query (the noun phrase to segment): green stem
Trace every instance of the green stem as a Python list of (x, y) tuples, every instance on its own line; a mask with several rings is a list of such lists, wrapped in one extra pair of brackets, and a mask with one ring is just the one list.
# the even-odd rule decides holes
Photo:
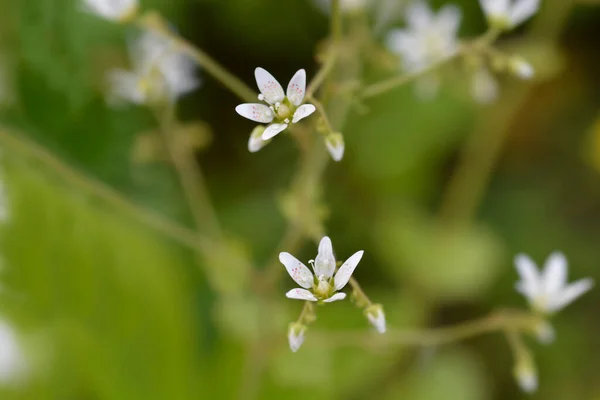
[(536, 316), (516, 310), (500, 310), (480, 319), (459, 324), (454, 326), (414, 331), (407, 330), (391, 329), (383, 335), (356, 331), (333, 332), (315, 331), (311, 332), (311, 342), (318, 346), (333, 347), (366, 347), (387, 348), (391, 346), (436, 346), (460, 341), (488, 333), (508, 330), (525, 331), (531, 329), (532, 325), (539, 322)]
[(372, 305), (372, 302), (363, 290), (357, 280), (353, 277), (351, 277), (349, 281), (349, 283), (357, 295), (357, 301), (361, 302), (362, 301), (366, 302), (367, 307)]
[(170, 30), (160, 14), (154, 12), (150, 12), (137, 19), (134, 23), (143, 29), (150, 31), (171, 41), (185, 54), (195, 61), (210, 75), (222, 84), (242, 100), (248, 102), (256, 102), (257, 98), (256, 92), (251, 89), (243, 82), (203, 51), (174, 33)]
[(325, 124), (326, 130), (327, 128), (328, 133), (330, 133), (334, 132), (331, 122), (328, 117), (326, 110), (323, 104), (313, 96), (307, 96), (307, 100), (314, 105), (321, 116)]

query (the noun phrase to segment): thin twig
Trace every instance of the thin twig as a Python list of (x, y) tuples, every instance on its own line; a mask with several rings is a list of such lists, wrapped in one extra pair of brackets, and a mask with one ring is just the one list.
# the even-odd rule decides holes
[(313, 97), (314, 95), (325, 81), (328, 76), (329, 76), (335, 65), (338, 57), (338, 48), (333, 47), (330, 52), (325, 62), (321, 68), (314, 77), (310, 83), (306, 91), (306, 97)]
[(329, 133), (335, 132), (330, 121), (327, 115), (327, 113), (325, 108), (323, 104), (318, 100), (315, 97), (307, 95), (307, 100), (314, 105), (321, 116)]

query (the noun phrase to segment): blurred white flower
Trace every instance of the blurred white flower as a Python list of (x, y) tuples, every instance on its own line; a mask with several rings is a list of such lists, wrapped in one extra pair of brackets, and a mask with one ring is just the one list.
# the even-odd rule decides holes
[(316, 109), (314, 105), (310, 104), (303, 104), (306, 88), (306, 74), (304, 69), (298, 70), (289, 83), (285, 95), (281, 85), (269, 72), (262, 68), (256, 68), (255, 73), (256, 82), (261, 93), (258, 97), (259, 100), (264, 101), (269, 104), (246, 103), (239, 105), (235, 109), (238, 114), (253, 121), (269, 124), (262, 135), (262, 140), (269, 140), (287, 128), (290, 123), (296, 123), (312, 114)]
[(521, 57), (517, 56), (512, 56), (509, 60), (508, 64), (509, 70), (512, 74), (519, 78), (524, 80), (528, 80), (534, 77), (535, 73), (533, 66)]
[(516, 285), (516, 290), (525, 296), (534, 310), (543, 313), (552, 313), (558, 311), (591, 289), (594, 281), (590, 278), (582, 279), (571, 284), (567, 284), (567, 274), (568, 270), (567, 261), (564, 255), (558, 251), (550, 255), (545, 264), (544, 271), (538, 271), (536, 264), (527, 256), (523, 254), (517, 255), (515, 259), (515, 264), (521, 280)]
[(365, 314), (370, 322), (375, 328), (378, 332), (382, 334), (386, 332), (386, 320), (383, 308), (380, 304), (375, 304), (370, 306), (365, 310)]
[(334, 132), (327, 135), (325, 139), (325, 143), (328, 150), (330, 154), (334, 161), (339, 162), (343, 157), (345, 149), (345, 145), (343, 135), (338, 132)]
[(297, 352), (303, 343), (305, 338), (304, 334), (306, 330), (306, 326), (298, 323), (291, 323), (288, 329), (288, 340), (290, 348), (292, 352)]
[(499, 89), (498, 88), (498, 83), (496, 79), (492, 74), (487, 67), (482, 65), (475, 70), (472, 77), (472, 97), (478, 102), (484, 104), (488, 104), (492, 102), (497, 98)]
[(139, 7), (138, 0), (83, 0), (83, 4), (84, 10), (109, 20), (117, 22), (124, 22), (129, 20), (135, 16)]
[[(425, 2), (419, 1), (408, 6), (406, 16), (407, 28), (391, 30), (387, 37), (387, 46), (390, 51), (400, 56), (403, 68), (408, 72), (418, 72), (455, 54), (459, 47), (458, 32), (462, 16), (459, 8), (454, 5), (447, 5), (441, 8), (436, 15)], [(437, 82), (426, 83), (422, 84), (429, 89), (423, 91), (423, 97), (433, 95), (437, 90)]]
[(514, 371), (515, 378), (521, 389), (522, 390), (527, 393), (531, 393), (535, 392), (538, 388), (538, 380), (537, 371), (533, 362), (529, 354), (524, 354), (520, 356)]
[(0, 383), (4, 384), (16, 382), (22, 377), (26, 370), (26, 361), (21, 347), (18, 341), (16, 333), (11, 326), (5, 321), (0, 318)]
[(145, 32), (129, 43), (129, 50), (132, 66), (132, 70), (115, 69), (108, 72), (108, 78), (110, 87), (109, 100), (114, 103), (125, 100), (135, 104), (147, 104), (164, 101), (174, 101), (183, 95), (192, 91), (198, 87), (200, 82), (195, 73), (197, 66), (195, 62), (180, 52), (175, 43), (168, 39), (149, 32)]
[(479, 0), (482, 8), (488, 20), (490, 25), (499, 29), (511, 29), (519, 25), (531, 17), (538, 12), (540, 5), (540, 0)]
[(355, 253), (345, 262), (341, 266), (336, 272), (336, 261), (333, 252), (331, 240), (327, 237), (323, 237), (319, 245), (318, 254), (315, 260), (308, 261), (312, 264), (314, 274), (305, 265), (290, 254), (285, 252), (280, 253), (279, 258), (280, 262), (284, 265), (287, 271), (294, 281), (302, 287), (290, 290), (286, 294), (287, 298), (311, 301), (321, 301), (327, 303), (344, 299), (347, 294), (338, 292), (348, 283), (353, 272), (361, 259), (364, 252), (362, 250)]

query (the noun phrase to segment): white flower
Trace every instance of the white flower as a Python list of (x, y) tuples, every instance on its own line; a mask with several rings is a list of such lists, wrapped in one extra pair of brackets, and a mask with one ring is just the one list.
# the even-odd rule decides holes
[(200, 82), (195, 75), (196, 66), (195, 62), (179, 51), (175, 43), (156, 34), (145, 32), (129, 44), (129, 49), (132, 66), (132, 71), (118, 69), (110, 71), (108, 77), (111, 88), (110, 100), (124, 100), (137, 104), (147, 104), (164, 100), (174, 101), (179, 97), (197, 88)]
[(136, 14), (139, 5), (137, 0), (83, 0), (84, 9), (101, 17), (116, 22), (124, 22), (132, 18)]
[(251, 134), (249, 138), (248, 145), (248, 150), (253, 153), (258, 151), (268, 144), (272, 140), (262, 140), (262, 136), (265, 130), (265, 126), (260, 125), (255, 127)]
[(484, 104), (488, 104), (492, 102), (497, 98), (499, 89), (497, 81), (488, 68), (484, 66), (480, 66), (474, 71), (472, 79), (472, 97), (478, 102)]
[(327, 237), (324, 237), (319, 244), (318, 254), (315, 260), (310, 260), (314, 271), (314, 275), (305, 265), (290, 254), (285, 252), (280, 253), (279, 259), (286, 269), (294, 281), (302, 287), (290, 290), (286, 294), (287, 298), (311, 301), (321, 301), (326, 303), (344, 299), (347, 295), (344, 293), (338, 293), (348, 282), (352, 274), (362, 257), (364, 252), (362, 250), (355, 253), (345, 262), (341, 266), (336, 272), (336, 261), (333, 252), (331, 240)]
[(345, 145), (343, 135), (337, 132), (335, 132), (327, 135), (325, 139), (325, 143), (328, 150), (330, 154), (334, 161), (339, 162), (343, 157), (345, 149)]
[(535, 71), (531, 64), (522, 58), (518, 56), (514, 56), (509, 59), (508, 67), (511, 73), (520, 79), (527, 80), (531, 79), (535, 75)]
[(540, 0), (479, 0), (482, 8), (490, 24), (491, 25), (500, 29), (511, 29), (519, 25), (538, 12), (540, 4)]
[(296, 123), (312, 114), (316, 109), (314, 105), (310, 104), (303, 104), (306, 88), (306, 74), (304, 69), (298, 70), (289, 83), (285, 95), (282, 87), (279, 83), (269, 72), (262, 68), (256, 68), (255, 73), (256, 82), (261, 93), (258, 97), (260, 101), (264, 101), (269, 105), (261, 104), (249, 103), (238, 105), (235, 110), (240, 115), (253, 121), (269, 124), (262, 136), (263, 140), (269, 140), (287, 128), (290, 123)]
[(386, 332), (386, 320), (385, 315), (383, 311), (383, 307), (379, 304), (375, 304), (370, 306), (365, 310), (365, 314), (371, 324), (375, 327), (378, 332), (382, 334)]
[(292, 352), (297, 352), (303, 343), (305, 338), (304, 334), (306, 330), (306, 326), (298, 323), (291, 323), (288, 330), (288, 340), (290, 348)]
[(433, 64), (452, 56), (458, 50), (459, 44), (457, 35), (461, 19), (461, 13), (457, 6), (447, 5), (441, 8), (437, 15), (431, 10), (425, 2), (420, 1), (409, 5), (406, 16), (408, 27), (404, 29), (397, 29), (390, 32), (387, 38), (387, 46), (390, 51), (401, 56), (404, 68), (410, 72), (423, 70)]
[(567, 284), (567, 261), (565, 257), (562, 253), (556, 252), (550, 255), (545, 264), (544, 271), (538, 271), (536, 264), (527, 256), (522, 254), (516, 256), (515, 261), (516, 267), (521, 279), (516, 285), (516, 290), (525, 296), (528, 300), (532, 308), (539, 312), (546, 313), (552, 313), (558, 311), (592, 288), (593, 282), (591, 278), (582, 279), (571, 284)]
[(11, 383), (21, 378), (26, 369), (25, 358), (21, 347), (18, 342), (16, 334), (12, 327), (6, 322), (0, 319), (0, 383)]

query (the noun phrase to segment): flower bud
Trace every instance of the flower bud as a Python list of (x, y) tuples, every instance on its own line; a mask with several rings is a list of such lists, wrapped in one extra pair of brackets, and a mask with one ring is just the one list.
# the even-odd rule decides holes
[(522, 354), (517, 361), (514, 371), (515, 378), (519, 385), (522, 390), (527, 393), (532, 393), (536, 391), (538, 387), (538, 382), (537, 371), (532, 359), (528, 354)]
[(524, 80), (528, 80), (534, 77), (535, 71), (531, 64), (522, 58), (518, 56), (514, 56), (510, 58), (508, 66), (509, 66), (509, 71), (514, 75), (519, 78)]
[(258, 151), (268, 144), (272, 139), (266, 140), (262, 140), (262, 136), (265, 130), (265, 126), (259, 125), (254, 128), (250, 136), (248, 143), (248, 150), (253, 153)]
[(307, 328), (305, 325), (298, 323), (290, 323), (288, 331), (288, 340), (290, 348), (292, 352), (297, 352), (303, 343), (304, 341), (304, 334)]
[(334, 132), (327, 135), (325, 139), (325, 143), (328, 150), (333, 160), (339, 162), (343, 158), (345, 147), (344, 139), (342, 134), (338, 132)]
[(386, 320), (382, 305), (380, 304), (374, 304), (365, 309), (365, 314), (371, 324), (375, 327), (378, 332), (382, 334), (386, 332)]

